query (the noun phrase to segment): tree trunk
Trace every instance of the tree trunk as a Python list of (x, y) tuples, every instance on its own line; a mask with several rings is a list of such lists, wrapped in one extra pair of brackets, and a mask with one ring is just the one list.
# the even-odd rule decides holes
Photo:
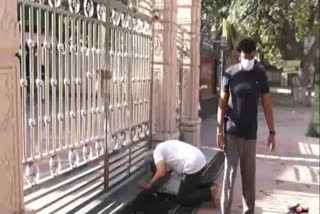
[(295, 34), (295, 29), (293, 29), (288, 21), (284, 21), (282, 26), (279, 30), (278, 40), (277, 41), (277, 45), (282, 55), (284, 60), (294, 60), (302, 58), (303, 54), (302, 53), (303, 49), (302, 47), (296, 39)]
[(318, 43), (314, 36), (311, 37), (314, 38), (314, 42), (312, 46), (311, 46), (309, 50), (305, 50), (304, 53), (304, 55), (302, 61), (303, 65), (302, 68), (301, 85), (304, 86), (312, 85), (313, 84), (314, 70), (315, 69), (314, 60), (316, 52), (317, 44)]
[[(314, 81), (314, 61), (316, 52), (317, 42), (314, 38), (314, 43), (310, 45), (309, 46), (305, 44), (305, 48), (304, 53), (302, 60), (302, 75), (299, 77), (298, 82), (299, 82), (298, 87), (294, 87), (294, 94), (296, 102), (301, 103), (305, 105), (310, 105), (311, 103), (311, 94), (313, 87), (312, 88)], [(300, 96), (295, 96), (295, 94), (297, 95), (298, 94)]]

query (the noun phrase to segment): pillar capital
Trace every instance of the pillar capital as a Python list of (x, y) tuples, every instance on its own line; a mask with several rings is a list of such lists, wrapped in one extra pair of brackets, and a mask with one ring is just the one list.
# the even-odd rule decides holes
[(18, 52), (19, 46), (19, 33), (17, 17), (17, 1), (15, 0), (5, 0), (1, 2), (0, 13), (0, 55), (9, 55), (13, 56), (14, 55)]

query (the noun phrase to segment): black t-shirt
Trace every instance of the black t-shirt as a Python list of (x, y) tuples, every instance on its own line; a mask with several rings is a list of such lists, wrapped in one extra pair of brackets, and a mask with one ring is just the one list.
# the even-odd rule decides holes
[(257, 122), (258, 104), (260, 95), (265, 93), (269, 93), (269, 88), (267, 76), (265, 71), (261, 65), (257, 64), (254, 66), (253, 70), (249, 71), (242, 70), (240, 64), (237, 64), (228, 68), (223, 77), (222, 86), (222, 91), (229, 93), (229, 99), (227, 111), (226, 116), (226, 133), (240, 137), (243, 137), (247, 139), (257, 139)]

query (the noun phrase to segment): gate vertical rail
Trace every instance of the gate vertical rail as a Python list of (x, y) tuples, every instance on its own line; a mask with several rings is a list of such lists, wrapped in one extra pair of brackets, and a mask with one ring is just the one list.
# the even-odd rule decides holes
[[(105, 130), (105, 145), (104, 164), (104, 190), (107, 191), (109, 187), (109, 170), (110, 166), (109, 161), (109, 152), (108, 145), (109, 137), (108, 132), (109, 134), (111, 130), (110, 127), (112, 125), (110, 122), (110, 118), (111, 116), (109, 108), (110, 108), (110, 94), (113, 93), (109, 90), (111, 89), (109, 82), (110, 82), (109, 78), (112, 78), (111, 67), (111, 47), (112, 43), (111, 38), (111, 32), (112, 32), (110, 28), (111, 21), (110, 12), (111, 14), (110, 7), (111, 9), (110, 2), (111, 1), (107, 1), (106, 4), (105, 20), (106, 24), (104, 32), (105, 36), (105, 52), (106, 50), (105, 57), (106, 55), (105, 61), (107, 72), (107, 73), (102, 74), (104, 80), (104, 84), (102, 84), (103, 88), (103, 95), (105, 96), (104, 105), (104, 109), (106, 116), (106, 118), (104, 122)], [(102, 39), (99, 41), (103, 43)], [(110, 29), (110, 34), (109, 32)]]
[(178, 30), (177, 37), (177, 66), (177, 81), (176, 85), (177, 89), (176, 100), (176, 111), (177, 113), (176, 120), (177, 127), (180, 131), (181, 126), (182, 112), (182, 99), (183, 75), (183, 69), (184, 49), (184, 29), (180, 26), (176, 29)]

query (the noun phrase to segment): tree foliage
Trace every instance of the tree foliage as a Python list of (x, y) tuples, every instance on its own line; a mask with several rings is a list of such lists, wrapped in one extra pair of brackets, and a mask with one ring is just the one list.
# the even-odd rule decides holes
[[(284, 59), (298, 59), (303, 57), (303, 40), (308, 35), (312, 35), (319, 39), (319, 0), (228, 0), (202, 0), (202, 25), (201, 29), (202, 33), (207, 34), (210, 30), (212, 25), (216, 29), (221, 32), (222, 26), (222, 20), (226, 19), (234, 32), (232, 33), (234, 37), (250, 37), (256, 40), (258, 44), (258, 49), (262, 57), (266, 59), (270, 62), (277, 63)], [(234, 48), (237, 45), (233, 43), (230, 48)]]
[(201, 25), (201, 33), (205, 34), (209, 34), (209, 33), (212, 27), (218, 31), (222, 31), (222, 20), (228, 16), (229, 12), (229, 8), (231, 4), (232, 0), (202, 0), (201, 5), (202, 3), (202, 7), (201, 20), (202, 20)]

